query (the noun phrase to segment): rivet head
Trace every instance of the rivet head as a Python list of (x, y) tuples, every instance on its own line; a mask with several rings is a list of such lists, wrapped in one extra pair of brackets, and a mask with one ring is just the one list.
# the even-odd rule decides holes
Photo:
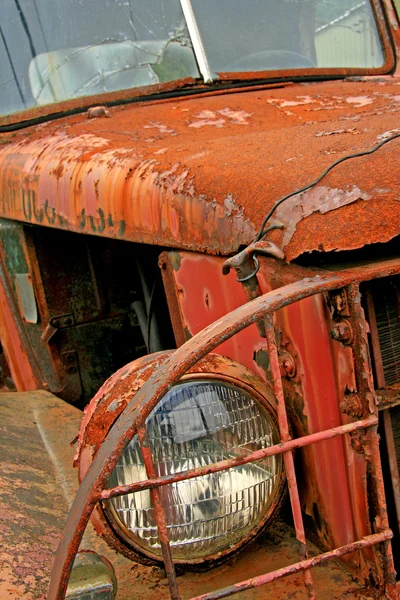
[(296, 363), (294, 357), (288, 352), (283, 352), (279, 357), (279, 361), (281, 376), (291, 378), (295, 377), (297, 370)]
[(353, 340), (353, 333), (351, 325), (348, 321), (340, 321), (334, 325), (330, 332), (330, 336), (333, 340), (338, 341), (346, 345), (350, 345)]

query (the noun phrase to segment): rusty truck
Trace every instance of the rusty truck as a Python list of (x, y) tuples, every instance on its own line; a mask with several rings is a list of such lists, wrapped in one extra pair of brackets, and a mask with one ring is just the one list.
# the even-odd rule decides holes
[(1, 532), (0, 598), (109, 599), (113, 598), (214, 600), (234, 595), (245, 600), (260, 598), (399, 598), (400, 560), (400, 4), (396, 0), (2, 0), (0, 12), (0, 202)]

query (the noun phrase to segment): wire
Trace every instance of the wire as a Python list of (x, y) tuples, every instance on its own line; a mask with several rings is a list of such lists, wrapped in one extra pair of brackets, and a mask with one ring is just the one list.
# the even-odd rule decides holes
[(335, 167), (341, 163), (351, 159), (360, 157), (372, 154), (378, 150), (387, 143), (397, 138), (400, 138), (400, 133), (397, 133), (385, 139), (378, 144), (368, 150), (353, 154), (347, 155), (337, 160), (324, 170), (318, 178), (309, 184), (294, 191), (286, 195), (277, 201), (270, 210), (264, 219), (260, 229), (254, 241), (258, 241), (262, 239), (271, 228), (264, 229), (267, 223), (277, 208), (284, 202), (295, 195), (305, 192), (316, 185)]

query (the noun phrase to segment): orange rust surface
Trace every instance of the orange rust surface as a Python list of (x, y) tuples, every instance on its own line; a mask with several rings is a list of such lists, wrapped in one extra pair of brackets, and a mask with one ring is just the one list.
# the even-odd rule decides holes
[[(399, 260), (391, 260), (348, 270), (307, 278), (301, 282), (290, 284), (282, 290), (270, 292), (235, 310), (206, 328), (169, 356), (165, 360), (137, 392), (133, 403), (129, 403), (109, 432), (93, 461), (79, 489), (70, 512), (64, 532), (56, 553), (49, 590), (48, 598), (61, 599), (65, 591), (71, 566), (93, 508), (106, 484), (111, 472), (125, 449), (128, 442), (172, 384), (207, 354), (215, 349), (223, 340), (262, 318), (266, 312), (274, 312), (284, 307), (290, 302), (294, 303), (316, 294), (337, 289), (361, 280), (366, 281), (399, 273)], [(381, 525), (387, 527), (382, 518)], [(377, 480), (381, 488), (383, 482)], [(386, 558), (390, 561), (390, 552)]]
[[(240, 245), (251, 241), (268, 209), (282, 196), (315, 179), (333, 161), (347, 154), (369, 149), (391, 133), (399, 132), (400, 96), (400, 78), (383, 78), (354, 82), (349, 81), (302, 84), (188, 99), (179, 99), (110, 109), (111, 118), (87, 119), (86, 115), (79, 115), (3, 136), (0, 152), (0, 211), (2, 216), (91, 234), (224, 254), (235, 251)], [(370, 243), (387, 241), (400, 234), (398, 166), (400, 153), (400, 140), (395, 140), (371, 156), (353, 160), (338, 166), (318, 187), (296, 199), (305, 208), (289, 240), (283, 231), (272, 232), (271, 239), (283, 247), (289, 260), (312, 250), (356, 249)], [(292, 212), (283, 205), (279, 217), (285, 226), (290, 225)], [(325, 214), (318, 213), (318, 201), (325, 205)]]
[[(48, 393), (40, 391), (32, 393), (12, 393), (0, 395), (0, 411), (2, 426), (0, 461), (1, 466), (0, 491), (0, 600), (45, 600), (53, 553), (64, 525), (68, 508), (77, 487), (76, 472), (72, 468), (73, 451), (68, 442), (75, 436), (80, 420), (81, 412)], [(282, 567), (295, 561), (298, 555), (298, 548), (293, 531), (285, 522), (278, 520), (252, 545), (223, 565), (202, 573), (180, 573), (178, 579), (183, 598), (233, 584), (237, 581)], [(157, 600), (168, 597), (168, 587), (163, 568), (140, 565), (112, 552), (93, 531), (86, 531), (83, 547), (92, 549), (107, 557), (116, 569), (118, 584), (118, 600)], [(321, 600), (366, 598), (373, 599), (372, 591), (359, 588), (339, 565), (331, 563), (315, 570), (315, 579)], [(237, 596), (243, 600), (276, 600), (290, 597), (297, 600), (305, 598), (300, 574)], [(311, 544), (312, 555), (317, 554), (317, 548)], [(59, 428), (60, 418), (63, 422), (63, 429)]]
[(1, 343), (9, 365), (13, 381), (18, 390), (23, 391), (39, 389), (41, 383), (38, 377), (34, 372), (31, 365), (18, 329), (12, 307), (4, 285), (4, 280), (0, 277), (0, 335)]
[[(298, 373), (296, 378), (286, 382), (285, 392), (297, 434), (305, 435), (333, 427), (338, 423), (347, 423), (351, 420), (339, 412), (339, 405), (346, 388), (354, 389), (353, 361), (349, 350), (331, 339), (329, 333), (331, 321), (321, 296), (314, 296), (279, 311), (276, 316), (276, 325), (281, 334), (281, 349), (287, 346), (296, 358)], [(371, 533), (367, 523), (368, 510), (365, 483), (366, 464), (364, 456), (358, 455), (341, 439), (334, 439), (302, 450), (302, 468), (298, 475), (302, 494), (303, 509), (310, 518), (318, 521), (318, 534), (321, 545), (327, 548), (344, 545)], [(182, 251), (177, 259), (174, 252), (165, 254), (176, 267), (171, 273), (176, 287), (182, 329), (194, 336), (212, 322), (245, 303), (244, 293), (234, 274), (222, 275), (222, 258), (201, 256)], [(245, 364), (265, 380), (266, 374), (260, 363), (262, 355), (266, 355), (266, 342), (259, 335), (256, 327), (252, 325), (218, 347), (217, 352)], [(261, 267), (259, 273), (260, 282), (264, 293), (274, 287), (267, 269), (268, 260), (260, 259)], [(350, 568), (364, 568), (364, 557), (352, 556), (349, 561)], [(275, 274), (286, 271), (274, 263)], [(199, 275), (194, 281), (193, 272)]]

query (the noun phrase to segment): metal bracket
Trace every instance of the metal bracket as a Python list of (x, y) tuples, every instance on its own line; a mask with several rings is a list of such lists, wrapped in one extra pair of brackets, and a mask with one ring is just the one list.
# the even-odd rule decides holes
[(330, 331), (330, 337), (334, 340), (340, 342), (345, 346), (349, 346), (352, 344), (354, 336), (353, 331), (351, 324), (346, 318), (335, 323)]
[(75, 325), (75, 321), (72, 312), (71, 314), (67, 314), (51, 317), (46, 327), (41, 336), (41, 340), (47, 343), (49, 343), (57, 331), (60, 329), (68, 327)]
[(341, 319), (344, 317), (349, 317), (350, 315), (347, 297), (346, 290), (343, 288), (334, 290), (327, 293), (326, 300), (327, 305), (331, 313), (332, 319), (336, 321)]
[(256, 254), (267, 256), (271, 256), (283, 260), (285, 256), (284, 252), (273, 243), (269, 241), (260, 240), (260, 241), (252, 243), (243, 250), (234, 256), (226, 260), (223, 265), (222, 271), (225, 276), (229, 273), (231, 268), (235, 269), (237, 276), (239, 282), (249, 281), (253, 276), (255, 277), (258, 271), (258, 263), (255, 258)]
[(77, 352), (74, 350), (67, 350), (60, 353), (60, 356), (65, 372), (70, 375), (74, 374), (78, 372), (78, 365)]
[[(260, 240), (252, 243), (243, 250), (234, 256), (226, 260), (223, 265), (222, 271), (225, 276), (229, 273), (231, 268), (235, 269), (238, 282), (242, 283), (247, 300), (250, 301), (257, 297), (261, 296), (263, 292), (258, 282), (257, 275), (260, 266), (256, 256), (258, 254), (266, 256), (271, 256), (283, 260), (285, 256), (282, 250), (278, 248), (275, 244), (269, 241)], [(266, 337), (265, 326), (264, 321), (260, 321), (256, 324), (261, 337)]]

